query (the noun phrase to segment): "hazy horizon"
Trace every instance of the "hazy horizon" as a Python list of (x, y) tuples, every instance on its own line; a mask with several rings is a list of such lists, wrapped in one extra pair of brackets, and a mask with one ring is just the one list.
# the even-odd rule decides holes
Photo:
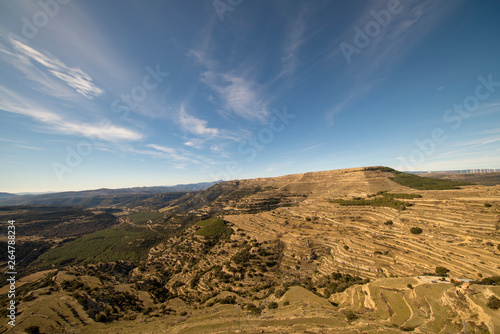
[[(242, 179), (232, 179), (230, 180), (204, 181), (196, 182), (180, 183), (165, 185), (142, 185), (134, 186), (118, 187), (110, 188), (106, 187), (94, 188), (69, 189), (56, 191), (50, 190), (38, 192), (32, 192), (28, 191), (24, 192), (13, 192), (9, 194), (17, 195), (33, 195), (54, 193), (65, 192), (70, 192), (91, 191), (103, 189), (115, 190), (120, 189), (138, 188), (159, 187), (172, 187), (186, 185), (215, 182), (229, 181), (238, 180)], [(436, 170), (430, 171), (426, 170), (416, 171), (407, 171), (411, 173), (448, 172), (468, 170), (475, 170), (467, 168), (465, 169), (443, 170)], [(282, 175), (266, 176), (257, 176), (254, 178), (280, 177), (279, 176), (291, 175), (289, 174), (280, 174)], [(294, 173), (292, 174), (299, 174), (303, 173), (329, 171), (327, 170), (321, 170), (317, 171), (306, 171)], [(342, 169), (352, 169), (366, 167), (375, 167), (373, 166), (360, 166), (356, 167), (340, 168)], [(493, 172), (500, 172), (500, 169), (486, 168), (480, 170), (486, 170), (490, 169)], [(478, 173), (487, 173), (482, 171), (481, 171)]]

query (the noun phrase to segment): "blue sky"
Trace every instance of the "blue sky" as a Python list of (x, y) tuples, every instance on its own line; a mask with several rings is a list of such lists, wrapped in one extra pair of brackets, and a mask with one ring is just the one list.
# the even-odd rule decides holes
[(0, 1), (0, 192), (36, 192), (161, 185), (272, 176), (304, 172), (384, 164), (402, 170), (439, 170), (477, 168), (500, 168), (500, 3), (495, 1), (306, 1), (236, 0), (108, 1), (45, 0), (41, 1)]

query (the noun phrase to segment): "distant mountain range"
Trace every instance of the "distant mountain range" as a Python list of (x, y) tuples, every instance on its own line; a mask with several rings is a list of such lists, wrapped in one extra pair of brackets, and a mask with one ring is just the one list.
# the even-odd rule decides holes
[(146, 200), (156, 197), (160, 194), (171, 193), (186, 193), (205, 189), (221, 181), (215, 181), (213, 182), (206, 182), (191, 184), (182, 184), (170, 186), (139, 187), (115, 189), (107, 189), (105, 188), (93, 190), (63, 192), (28, 195), (18, 195), (7, 193), (0, 193), (0, 205), (76, 205), (88, 207), (105, 205), (112, 206), (115, 204), (121, 204), (133, 201)]
[(9, 198), (16, 197), (17, 195), (9, 193), (1, 192), (0, 193), (0, 200)]
[[(166, 200), (170, 201), (180, 197), (188, 193), (207, 189), (222, 181), (215, 181), (190, 184), (182, 184), (171, 186), (138, 187), (114, 189), (109, 189), (105, 188), (93, 190), (60, 192), (51, 192), (36, 194), (13, 194), (4, 192), (0, 192), (0, 206), (11, 205), (63, 205), (87, 207), (114, 207), (128, 205), (136, 206), (145, 205), (153, 207), (159, 206)], [(434, 171), (411, 171), (407, 173), (428, 177), (441, 178), (468, 182), (485, 185), (495, 185), (500, 183), (499, 169), (466, 169), (464, 170)], [(194, 198), (202, 195), (197, 195), (193, 194)]]

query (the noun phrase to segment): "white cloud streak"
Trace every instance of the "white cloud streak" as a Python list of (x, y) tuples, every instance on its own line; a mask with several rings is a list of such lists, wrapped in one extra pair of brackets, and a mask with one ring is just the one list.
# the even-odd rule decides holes
[(209, 128), (207, 125), (207, 121), (200, 119), (188, 114), (183, 106), (181, 106), (179, 112), (179, 116), (178, 121), (182, 129), (195, 135), (207, 138), (214, 137), (219, 134), (219, 130), (215, 128)]
[(172, 148), (158, 145), (154, 144), (147, 144), (146, 147), (149, 147), (154, 149), (158, 151), (170, 154), (175, 154), (176, 152), (176, 150)]
[(50, 130), (64, 134), (98, 138), (109, 141), (134, 140), (142, 139), (143, 135), (133, 130), (111, 124), (95, 124), (79, 122), (74, 120), (69, 120), (64, 118), (60, 115), (41, 106), (31, 102), (26, 99), (7, 89), (0, 86), (0, 93), (3, 97), (3, 100), (0, 100), (0, 109), (5, 111), (30, 117), (36, 121), (49, 126)]
[(306, 27), (302, 12), (297, 21), (291, 26), (290, 33), (288, 43), (283, 49), (284, 55), (281, 60), (282, 66), (282, 73), (278, 76), (285, 75), (290, 75), (294, 73), (296, 69), (299, 60), (298, 56), (300, 48), (304, 42), (303, 37)]
[(181, 149), (175, 149), (161, 145), (153, 144), (144, 145), (152, 150), (136, 148), (129, 146), (122, 146), (118, 148), (124, 152), (139, 154), (148, 156), (153, 158), (160, 159), (164, 159), (175, 162), (174, 168), (178, 168), (183, 169), (188, 165), (197, 164), (197, 165), (202, 164), (203, 160), (206, 164), (208, 160), (202, 157), (193, 154)]
[[(234, 114), (247, 120), (264, 122), (269, 115), (268, 108), (268, 103), (265, 98), (263, 93), (264, 89), (244, 73), (250, 73), (249, 67), (243, 70), (224, 72), (216, 70), (216, 62), (207, 59), (203, 53), (191, 50), (188, 54), (199, 62), (206, 70), (200, 75), (200, 81), (205, 84), (216, 93), (217, 98), (221, 101), (226, 114)], [(217, 103), (216, 99), (212, 96), (211, 101)]]
[(242, 76), (230, 73), (226, 74), (219, 74), (213, 71), (205, 71), (202, 76), (202, 81), (218, 94), (227, 110), (247, 120), (255, 120), (264, 121), (269, 114), (267, 109), (267, 105), (259, 91), (256, 84), (246, 79)]
[[(46, 87), (49, 91), (53, 86), (46, 74), (47, 72), (64, 82), (68, 86), (72, 87), (75, 91), (89, 99), (102, 95), (104, 91), (93, 83), (91, 77), (84, 71), (77, 67), (72, 67), (68, 66), (55, 57), (47, 53), (40, 52), (29, 46), (11, 38), (10, 41), (16, 53), (17, 57), (14, 58), (10, 57), (11, 62), (15, 62), (14, 65), (23, 72), (31, 79)], [(1, 50), (8, 55), (11, 54), (6, 50)], [(46, 70), (45, 74), (42, 69)]]

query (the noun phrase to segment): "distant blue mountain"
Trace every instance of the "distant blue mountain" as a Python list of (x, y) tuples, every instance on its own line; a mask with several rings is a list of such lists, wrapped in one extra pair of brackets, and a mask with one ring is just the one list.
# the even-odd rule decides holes
[(10, 198), (18, 196), (17, 195), (9, 193), (1, 192), (0, 193), (0, 199), (5, 199)]
[(75, 191), (52, 193), (21, 195), (16, 195), (5, 193), (0, 193), (0, 205), (67, 205), (96, 206), (102, 203), (107, 203), (109, 198), (113, 197), (120, 201), (139, 200), (143, 200), (155, 195), (169, 193), (186, 193), (205, 189), (221, 181), (206, 182), (191, 184), (183, 184), (170, 186), (139, 187), (115, 189), (108, 189), (104, 188), (95, 190)]

